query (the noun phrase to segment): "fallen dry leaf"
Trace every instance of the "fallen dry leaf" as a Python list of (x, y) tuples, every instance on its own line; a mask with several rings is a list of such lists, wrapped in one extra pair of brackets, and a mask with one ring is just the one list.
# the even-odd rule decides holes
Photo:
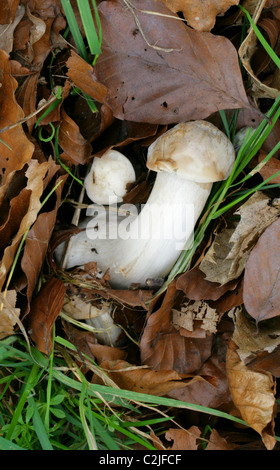
[[(250, 27), (249, 31), (245, 39), (242, 43), (240, 47), (238, 52), (243, 66), (246, 70), (250, 78), (252, 89), (250, 93), (255, 99), (260, 98), (269, 98), (276, 99), (280, 92), (278, 89), (276, 89), (268, 86), (261, 82), (254, 72), (252, 68), (251, 59), (256, 50), (258, 39), (252, 27)], [(258, 25), (258, 20), (264, 7), (266, 3), (266, 0), (262, 0), (256, 5), (256, 9), (252, 17), (254, 23)]]
[(63, 160), (69, 161), (73, 164), (85, 164), (89, 159), (92, 152), (92, 148), (89, 142), (85, 140), (80, 131), (77, 125), (67, 114), (63, 108), (61, 111), (61, 118), (59, 130), (59, 143), (60, 147), (64, 150), (65, 154), (63, 154), (59, 157)]
[(134, 391), (134, 392), (150, 394), (160, 396), (164, 396), (171, 390), (185, 387), (194, 381), (204, 380), (199, 377), (195, 377), (185, 374), (180, 374), (172, 370), (151, 370), (148, 368), (141, 366), (136, 366), (120, 359), (115, 361), (105, 361), (100, 364), (101, 368), (106, 371), (110, 378), (122, 389)]
[[(22, 169), (27, 162), (32, 158), (34, 147), (27, 137), (21, 125), (17, 125), (11, 129), (1, 133), (0, 150), (0, 175), (1, 179), (0, 200), (1, 201), (2, 196), (8, 187), (15, 172)], [(16, 123), (24, 117), (22, 109), (18, 104), (15, 97), (15, 91), (17, 87), (17, 82), (11, 75), (11, 71), (8, 54), (0, 50), (0, 80), (1, 84), (0, 91), (0, 105), (1, 107), (0, 124), (1, 129)]]
[(71, 51), (71, 55), (66, 64), (68, 68), (67, 75), (74, 83), (75, 85), (87, 95), (99, 102), (104, 104), (107, 93), (107, 87), (97, 81), (93, 67), (89, 64), (77, 54), (73, 51)]
[(52, 329), (55, 321), (60, 312), (63, 305), (65, 290), (64, 284), (60, 279), (53, 278), (43, 286), (38, 294), (34, 299), (31, 304), (30, 312), (28, 316), (28, 332), (38, 349), (45, 354), (49, 355), (53, 348), (52, 335)]
[(14, 19), (13, 22), (9, 22), (8, 24), (0, 24), (0, 49), (4, 51), (8, 54), (10, 54), (13, 48), (14, 31), (24, 15), (25, 9), (23, 5), (19, 5)]
[(106, 103), (113, 111), (115, 117), (132, 121), (160, 124), (177, 123), (183, 121), (205, 118), (215, 111), (222, 109), (242, 108), (249, 105), (243, 86), (236, 51), (230, 41), (223, 37), (214, 36), (210, 33), (197, 32), (186, 26), (181, 22), (169, 17), (142, 13), (139, 9), (153, 11), (160, 15), (170, 15), (170, 10), (161, 3), (148, 0), (134, 1), (135, 10), (125, 9), (123, 2), (101, 2), (99, 9), (103, 34), (102, 54), (98, 59), (95, 66), (95, 72), (98, 80), (108, 88)]
[(167, 441), (173, 441), (173, 445), (167, 449), (170, 450), (197, 450), (198, 446), (200, 442), (201, 432), (197, 426), (193, 426), (187, 430), (183, 429), (175, 429), (171, 428), (165, 433), (165, 437)]
[(172, 312), (175, 306), (176, 289), (175, 282), (170, 284), (161, 306), (158, 310), (151, 314), (148, 319), (140, 341), (141, 363), (149, 366), (156, 370), (174, 370), (179, 373), (191, 373), (201, 369), (202, 364), (207, 360), (211, 353), (212, 339), (211, 335), (204, 338), (188, 338), (181, 336), (179, 332), (174, 326), (172, 322)]
[(230, 7), (234, 5), (238, 5), (240, 0), (196, 0), (194, 3), (193, 0), (163, 0), (170, 10), (176, 13), (178, 12), (182, 12), (189, 25), (195, 29), (199, 31), (211, 31), (215, 24), (217, 15), (223, 15)]
[(19, 0), (1, 0), (0, 3), (0, 23), (1, 25), (5, 24), (4, 25), (12, 23), (15, 19), (19, 3)]
[(233, 446), (232, 445), (227, 443), (226, 439), (222, 438), (219, 434), (216, 429), (213, 429), (210, 436), (209, 441), (209, 442), (206, 447), (205, 450), (233, 450)]
[(280, 218), (269, 226), (261, 236), (252, 251), (246, 264), (244, 276), (244, 290), (243, 294), (245, 307), (247, 311), (257, 322), (278, 316), (280, 311), (280, 288), (279, 284), (280, 280), (279, 272), (280, 264), (280, 253), (279, 249), (280, 235)]
[(258, 326), (254, 319), (250, 316), (241, 308), (237, 309), (234, 309), (233, 312), (229, 312), (233, 319), (235, 327), (232, 338), (234, 342), (238, 347), (238, 354), (241, 360), (247, 365), (251, 363), (253, 359), (257, 357), (259, 352), (264, 352), (271, 353), (280, 346), (280, 318), (276, 318), (269, 322), (260, 323)]
[(192, 268), (192, 269), (177, 277), (176, 286), (178, 290), (183, 290), (186, 296), (190, 300), (217, 300), (221, 297), (227, 292), (235, 289), (237, 284), (236, 280), (230, 282), (222, 285), (216, 282), (212, 282), (207, 280), (205, 274), (197, 267)]
[(16, 308), (17, 292), (14, 290), (9, 290), (5, 293), (0, 293), (0, 338), (1, 340), (10, 335), (14, 334), (14, 328), (20, 315), (20, 309)]
[(227, 373), (229, 385), (232, 397), (235, 404), (245, 422), (257, 432), (261, 435), (263, 441), (267, 449), (270, 450), (275, 446), (276, 441), (274, 435), (274, 416), (276, 403), (275, 398), (275, 381), (270, 373), (254, 371), (250, 370), (241, 360), (238, 354), (237, 347), (231, 339), (229, 346), (227, 356)]
[(234, 279), (238, 279), (244, 269), (247, 260), (253, 247), (266, 228), (279, 217), (280, 211), (279, 199), (273, 200), (261, 192), (256, 192), (234, 213), (240, 216), (240, 220), (235, 223), (233, 228), (226, 228), (221, 230), (215, 237), (214, 241), (201, 262), (199, 268), (206, 276), (206, 280), (219, 283), (223, 285)]
[(38, 213), (41, 207), (41, 198), (44, 188), (44, 180), (49, 170), (53, 167), (54, 163), (52, 160), (40, 164), (37, 160), (33, 159), (28, 163), (28, 167), (25, 173), (27, 180), (26, 187), (25, 189), (31, 192), (28, 209), (24, 217), (20, 220), (20, 224), (17, 232), (9, 245), (5, 248), (0, 266), (0, 289), (1, 289), (5, 281), (7, 275), (11, 267), (20, 242), (26, 231), (29, 230), (37, 218)]

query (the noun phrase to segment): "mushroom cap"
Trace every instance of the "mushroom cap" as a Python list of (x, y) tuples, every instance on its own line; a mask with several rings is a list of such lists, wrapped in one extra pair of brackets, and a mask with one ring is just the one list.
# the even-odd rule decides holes
[(112, 204), (122, 202), (123, 197), (126, 193), (128, 184), (135, 182), (136, 178), (133, 166), (127, 157), (115, 150), (110, 149), (103, 154), (102, 157), (95, 157), (92, 164), (89, 172), (85, 179), (84, 184), (85, 189), (88, 196), (94, 203), (102, 205)]
[(235, 151), (233, 145), (226, 135), (215, 126), (207, 121), (197, 120), (178, 124), (160, 136), (148, 149), (147, 166), (149, 169), (157, 172), (164, 171), (170, 173), (175, 172), (180, 176), (189, 180), (201, 183), (213, 182), (226, 179), (230, 174), (232, 170), (235, 158)]

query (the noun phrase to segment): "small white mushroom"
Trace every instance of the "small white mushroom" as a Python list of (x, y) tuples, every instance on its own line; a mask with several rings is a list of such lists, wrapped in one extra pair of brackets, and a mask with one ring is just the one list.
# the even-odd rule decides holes
[[(226, 135), (208, 121), (194, 121), (185, 123), (180, 123), (159, 137), (148, 149), (147, 165), (149, 169), (157, 172), (156, 180), (148, 200), (138, 216), (133, 218), (129, 224), (124, 225), (126, 230), (122, 230), (125, 219), (118, 223), (118, 238), (95, 239), (93, 230), (88, 228), (82, 235), (78, 233), (72, 246), (80, 251), (79, 257), (74, 253), (68, 258), (67, 269), (91, 261), (95, 261), (102, 271), (109, 269), (112, 285), (117, 288), (127, 288), (133, 283), (144, 286), (148, 279), (164, 278), (170, 271), (180, 254), (181, 250), (191, 243), (194, 227), (205, 205), (210, 193), (213, 182), (225, 179), (230, 175), (234, 163), (235, 155), (234, 147)], [(78, 249), (79, 242), (82, 246)]]
[(136, 178), (134, 169), (129, 159), (119, 152), (115, 150), (109, 150), (100, 157), (96, 157), (94, 158), (89, 172), (85, 179), (84, 184), (87, 195), (95, 204), (112, 204), (122, 202), (123, 198), (127, 191), (127, 186), (131, 183), (135, 182)]

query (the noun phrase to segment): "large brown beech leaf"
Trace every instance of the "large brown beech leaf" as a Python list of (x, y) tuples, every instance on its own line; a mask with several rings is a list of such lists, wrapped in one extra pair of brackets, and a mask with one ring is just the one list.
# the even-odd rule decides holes
[(270, 225), (261, 236), (251, 253), (249, 258), (246, 264), (244, 278), (244, 290), (243, 294), (245, 307), (249, 314), (258, 322), (279, 316), (280, 312), (280, 252), (279, 248), (280, 244), (280, 219), (278, 219)]
[[(163, 3), (150, 0), (135, 0), (133, 4), (135, 8), (127, 8), (122, 1), (102, 1), (99, 7), (103, 36), (102, 54), (95, 65), (96, 78), (108, 88), (107, 104), (113, 111), (115, 117), (132, 121), (165, 124), (205, 118), (217, 110), (241, 108), (248, 106), (248, 101), (245, 93), (235, 48), (227, 38), (212, 35), (211, 33), (195, 31), (181, 22), (176, 15), (172, 18), (172, 13)], [(147, 14), (139, 10), (146, 10), (155, 14)]]

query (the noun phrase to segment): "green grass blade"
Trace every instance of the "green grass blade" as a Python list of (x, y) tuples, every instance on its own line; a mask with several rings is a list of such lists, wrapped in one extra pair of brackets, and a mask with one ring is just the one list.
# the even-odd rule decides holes
[(90, 51), (92, 55), (100, 55), (101, 51), (100, 45), (92, 15), (88, 0), (77, 0), (77, 3), (85, 32)]
[(80, 56), (86, 61), (89, 62), (89, 57), (80, 31), (71, 5), (70, 0), (61, 0), (61, 1), (68, 24)]
[(19, 446), (0, 436), (0, 450), (13, 451), (18, 450), (22, 451), (23, 450), (27, 450)]
[(276, 53), (274, 51), (269, 44), (265, 39), (251, 17), (249, 13), (243, 6), (239, 5), (239, 7), (243, 12), (246, 16), (250, 23), (258, 39), (266, 51), (277, 66), (279, 69), (280, 67), (280, 59)]
[(31, 395), (28, 399), (28, 401), (29, 405), (33, 407), (33, 413), (32, 420), (35, 432), (36, 432), (37, 436), (42, 448), (42, 450), (53, 450), (53, 447), (50, 442), (46, 429), (42, 420), (35, 401)]

